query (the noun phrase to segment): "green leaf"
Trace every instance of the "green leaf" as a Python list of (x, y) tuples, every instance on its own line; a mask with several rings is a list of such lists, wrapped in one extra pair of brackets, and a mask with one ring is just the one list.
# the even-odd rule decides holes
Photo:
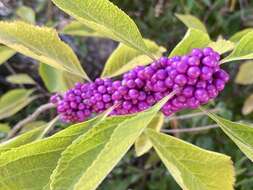
[(1, 132), (5, 133), (8, 133), (10, 130), (11, 129), (8, 123), (0, 123), (0, 132), (3, 133)]
[[(152, 144), (148, 138), (145, 134), (146, 133), (142, 133), (135, 142), (135, 149), (136, 155), (137, 157), (141, 156), (146, 153), (152, 148)], [(157, 114), (154, 118), (149, 124), (147, 127), (148, 128), (154, 129), (155, 131), (159, 132), (162, 127), (164, 123), (164, 115), (162, 114)]]
[(253, 28), (248, 28), (246, 29), (245, 29), (234, 34), (229, 40), (230, 41), (234, 42), (235, 43), (239, 42), (243, 36), (247, 34), (248, 33), (253, 31)]
[(189, 28), (192, 28), (200, 30), (207, 33), (207, 31), (205, 25), (196, 17), (189, 14), (180, 14), (176, 13), (175, 16), (181, 21)]
[(242, 112), (245, 116), (246, 115), (252, 112), (253, 110), (253, 94), (251, 94), (246, 100), (244, 103), (242, 110)]
[[(110, 56), (107, 61), (104, 68), (103, 72), (101, 76), (104, 77), (113, 77), (119, 75), (128, 71), (139, 65), (146, 65), (152, 62), (151, 58), (134, 49), (122, 44), (119, 44), (119, 45)], [(146, 39), (145, 42), (146, 45), (152, 53), (158, 57), (161, 57), (163, 52), (167, 50), (163, 46), (158, 46), (155, 42)]]
[(52, 0), (58, 7), (79, 21), (86, 26), (92, 29), (98, 33), (104, 36), (115, 40), (123, 43), (128, 46), (136, 49), (147, 55), (152, 56), (148, 50), (136, 25), (132, 19), (111, 2), (107, 0), (71, 0), (73, 1), (65, 0)]
[(169, 56), (170, 57), (172, 57), (178, 55), (184, 55), (188, 53), (194, 48), (202, 48), (207, 46), (211, 41), (207, 33), (201, 31), (196, 29), (189, 29), (182, 40), (176, 46), (172, 51)]
[(14, 84), (36, 84), (36, 82), (27, 74), (24, 73), (20, 74), (21, 73), (17, 74), (11, 75), (6, 78), (7, 81)]
[(253, 127), (245, 124), (233, 122), (225, 119), (216, 115), (212, 113), (206, 112), (208, 116), (216, 122), (226, 134), (230, 137), (232, 141), (234, 141), (237, 146), (239, 147), (242, 152), (244, 152), (247, 157), (252, 161), (253, 161)]
[(222, 154), (205, 150), (181, 140), (171, 136), (156, 132), (151, 129), (147, 129), (146, 132), (159, 156), (174, 178), (183, 190), (233, 190), (234, 180), (234, 171), (231, 159), (227, 156)]
[(68, 24), (64, 26), (64, 27), (60, 32), (64, 34), (77, 36), (94, 37), (104, 37), (104, 36), (98, 33), (92, 29), (79, 22), (74, 20), (75, 21), (72, 21)]
[(20, 132), (21, 134), (27, 132), (31, 130), (42, 126), (47, 124), (47, 122), (43, 121), (34, 121), (30, 122), (24, 125), (22, 128)]
[(69, 46), (59, 39), (57, 32), (53, 29), (45, 27), (34, 26), (30, 24), (18, 21), (9, 23), (1, 21), (0, 24), (0, 43), (4, 44), (17, 51), (25, 55), (40, 61), (53, 67), (66, 71), (84, 78), (88, 80), (88, 78), (86, 74), (83, 70), (79, 62), (77, 57)]
[(23, 6), (19, 7), (16, 11), (16, 15), (22, 19), (24, 21), (34, 24), (35, 22), (35, 13), (32, 8), (26, 6)]
[(220, 61), (223, 63), (229, 62), (231, 61), (242, 60), (253, 59), (253, 31), (251, 32), (249, 32), (241, 38), (241, 39), (237, 44), (235, 47), (235, 48), (231, 53), (231, 54), (227, 56), (227, 57)]
[(0, 65), (4, 63), (15, 54), (15, 51), (5, 46), (1, 45), (0, 46)]
[(81, 82), (82, 80), (81, 78), (75, 75), (68, 75), (70, 74), (66, 72), (61, 70), (56, 69), (48, 65), (41, 63), (40, 64), (39, 69), (39, 73), (47, 89), (51, 92), (64, 92), (70, 88), (74, 87), (74, 84), (77, 82)]
[(214, 49), (214, 50), (220, 54), (223, 54), (230, 51), (234, 49), (235, 45), (234, 43), (228, 40), (223, 39), (219, 39), (215, 42), (213, 42), (209, 43), (208, 47), (210, 47)]
[(240, 66), (239, 71), (236, 77), (235, 82), (242, 85), (246, 85), (253, 84), (253, 61), (248, 61), (244, 63)]
[(35, 141), (33, 140), (37, 140), (38, 138), (44, 130), (46, 126), (42, 126), (37, 128), (36, 128), (20, 135), (13, 138), (0, 144), (0, 155), (4, 152), (10, 150), (11, 148), (15, 148), (29, 143)]
[(104, 117), (99, 116), (99, 117), (93, 119), (79, 124), (73, 125), (61, 131), (50, 137), (27, 144), (10, 150), (1, 154), (0, 157), (0, 189), (9, 190), (29, 190), (27, 189), (36, 190), (49, 190), (49, 182), (50, 176), (57, 164), (57, 162), (61, 155), (61, 152), (65, 150), (77, 137), (83, 134), (89, 130), (93, 126), (100, 122)]
[(9, 117), (13, 115), (22, 109), (26, 106), (32, 101), (33, 101), (35, 97), (29, 95), (31, 95), (33, 91), (34, 90), (20, 89), (13, 89), (15, 90), (11, 90), (4, 94), (0, 99), (0, 119), (3, 119)]
[(50, 186), (52, 190), (61, 190), (65, 189), (72, 190), (88, 190), (95, 189), (102, 181), (106, 176), (120, 160), (128, 150), (149, 123), (155, 116), (160, 109), (167, 101), (170, 96), (166, 97), (152, 108), (146, 111), (134, 115), (118, 117), (112, 117), (107, 119), (90, 130), (85, 134), (81, 136), (75, 141), (64, 151), (52, 176)]

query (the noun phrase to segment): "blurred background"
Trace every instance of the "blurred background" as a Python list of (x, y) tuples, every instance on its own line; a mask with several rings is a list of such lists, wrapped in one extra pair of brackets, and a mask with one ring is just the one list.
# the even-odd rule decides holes
[[(245, 28), (253, 27), (253, 0), (136, 0), (111, 0), (131, 17), (136, 23), (144, 37), (150, 39), (167, 48), (168, 52), (181, 40), (187, 29), (174, 15), (176, 13), (187, 14), (191, 14), (199, 18), (205, 24), (212, 39), (215, 40), (221, 36), (227, 39), (237, 32)], [(153, 150), (141, 157), (136, 158), (134, 150), (132, 148), (124, 158), (111, 173), (98, 189), (103, 190), (176, 190), (180, 189)], [(237, 180), (235, 186), (237, 190), (253, 190), (253, 165), (225, 135), (219, 128), (205, 131), (186, 133), (174, 133), (173, 135), (206, 149), (226, 154), (231, 156), (236, 168), (236, 174)], [(70, 22), (71, 18), (55, 7), (50, 0), (0, 0), (0, 20), (6, 20), (19, 19), (28, 13), (24, 6), (30, 7), (34, 10), (36, 23), (39, 25), (44, 25), (60, 29), (65, 25)], [(6, 81), (6, 76), (15, 73), (28, 73), (36, 82), (43, 96), (28, 106), (22, 111), (3, 121), (12, 125), (32, 112), (40, 105), (47, 102), (49, 95), (38, 73), (38, 63), (33, 60), (19, 54), (17, 54), (0, 66), (0, 95), (19, 86)], [(110, 40), (98, 38), (77, 37), (61, 35), (60, 38), (70, 45), (78, 56), (84, 68), (92, 80), (99, 76), (107, 59), (110, 54), (116, 47), (117, 43)], [(234, 80), (242, 62), (234, 62), (223, 65), (231, 75), (231, 81), (222, 94), (213, 102), (209, 106), (216, 109), (222, 116), (235, 121), (253, 122), (253, 112), (243, 116), (241, 111), (246, 98), (253, 93), (253, 85), (238, 85)], [(212, 123), (206, 116), (200, 116), (194, 116), (184, 119), (172, 119), (164, 124), (164, 128), (187, 128), (211, 125)], [(48, 120), (54, 113), (41, 114), (40, 119)], [(0, 133), (2, 139), (6, 135), (3, 129)], [(186, 110), (185, 113), (180, 113), (180, 115), (189, 113)], [(65, 126), (58, 126), (59, 129)]]

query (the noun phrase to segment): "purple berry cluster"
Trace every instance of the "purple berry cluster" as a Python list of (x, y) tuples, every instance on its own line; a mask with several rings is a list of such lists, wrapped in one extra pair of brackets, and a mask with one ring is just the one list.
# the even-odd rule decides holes
[(132, 70), (124, 74), (122, 80), (117, 80), (113, 81), (108, 78), (105, 79), (97, 78), (94, 82), (81, 84), (77, 83), (74, 88), (67, 91), (63, 96), (55, 95), (51, 97), (51, 102), (57, 105), (57, 110), (64, 122), (80, 122), (85, 120), (95, 114), (102, 112), (113, 105), (117, 105), (111, 114), (114, 115), (121, 115), (130, 114), (145, 110), (153, 105), (164, 97), (172, 92), (176, 93), (163, 107), (161, 111), (167, 116), (186, 108), (193, 109), (198, 107), (203, 104), (207, 103), (210, 99), (214, 99), (224, 88), (229, 79), (229, 75), (223, 70), (219, 66), (220, 55), (209, 47), (202, 49), (193, 49), (189, 54), (182, 56), (176, 56), (171, 58), (163, 57), (147, 66), (138, 66)]

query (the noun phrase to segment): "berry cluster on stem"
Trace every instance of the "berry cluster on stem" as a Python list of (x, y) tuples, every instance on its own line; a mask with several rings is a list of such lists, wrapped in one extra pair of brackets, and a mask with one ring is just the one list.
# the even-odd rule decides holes
[(176, 94), (163, 106), (161, 110), (164, 115), (168, 116), (183, 109), (194, 109), (217, 97), (220, 91), (222, 91), (229, 79), (228, 73), (220, 68), (219, 62), (220, 58), (219, 54), (209, 47), (202, 49), (193, 49), (189, 54), (182, 56), (176, 56), (169, 58), (163, 57), (147, 66), (139, 66), (124, 74), (121, 80), (113, 80), (109, 78), (97, 78), (94, 82), (86, 83), (76, 83), (75, 87), (67, 91), (62, 95), (56, 94), (51, 97), (51, 102), (57, 106), (57, 110), (60, 115), (62, 120), (66, 122), (81, 122), (88, 119), (93, 114), (97, 114), (104, 111), (113, 105), (117, 105), (110, 115), (122, 115), (131, 114), (145, 110), (152, 106), (164, 97), (173, 92)]

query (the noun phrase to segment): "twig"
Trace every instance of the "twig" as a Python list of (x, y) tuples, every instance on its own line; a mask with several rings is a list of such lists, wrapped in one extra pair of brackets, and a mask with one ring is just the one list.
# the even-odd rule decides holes
[(59, 119), (59, 115), (57, 116), (53, 119), (53, 120), (48, 123), (48, 125), (42, 133), (38, 138), (39, 139), (41, 139), (47, 135), (55, 125)]
[(187, 133), (198, 132), (212, 129), (220, 127), (216, 124), (211, 124), (213, 125), (209, 125), (200, 127), (189, 128), (173, 129), (162, 129), (161, 131), (165, 133), (185, 133), (189, 132)]
[(51, 103), (46, 103), (48, 104), (45, 104), (41, 106), (34, 112), (23, 120), (22, 120), (15, 125), (12, 129), (7, 136), (5, 140), (7, 140), (11, 138), (19, 131), (20, 131), (21, 128), (26, 124), (35, 120), (41, 113), (46, 111), (47, 110), (52, 108), (56, 106), (55, 105)]
[(7, 62), (4, 64), (7, 69), (12, 75), (16, 74), (15, 70), (7, 63), (9, 62)]
[[(166, 119), (166, 121), (170, 121), (175, 119), (180, 120), (192, 118), (194, 117), (206, 115), (205, 113), (201, 111), (202, 112), (199, 112), (188, 114), (176, 116), (172, 116)], [(213, 108), (215, 109), (211, 109), (207, 111), (215, 113), (220, 111), (220, 109), (218, 108)]]

